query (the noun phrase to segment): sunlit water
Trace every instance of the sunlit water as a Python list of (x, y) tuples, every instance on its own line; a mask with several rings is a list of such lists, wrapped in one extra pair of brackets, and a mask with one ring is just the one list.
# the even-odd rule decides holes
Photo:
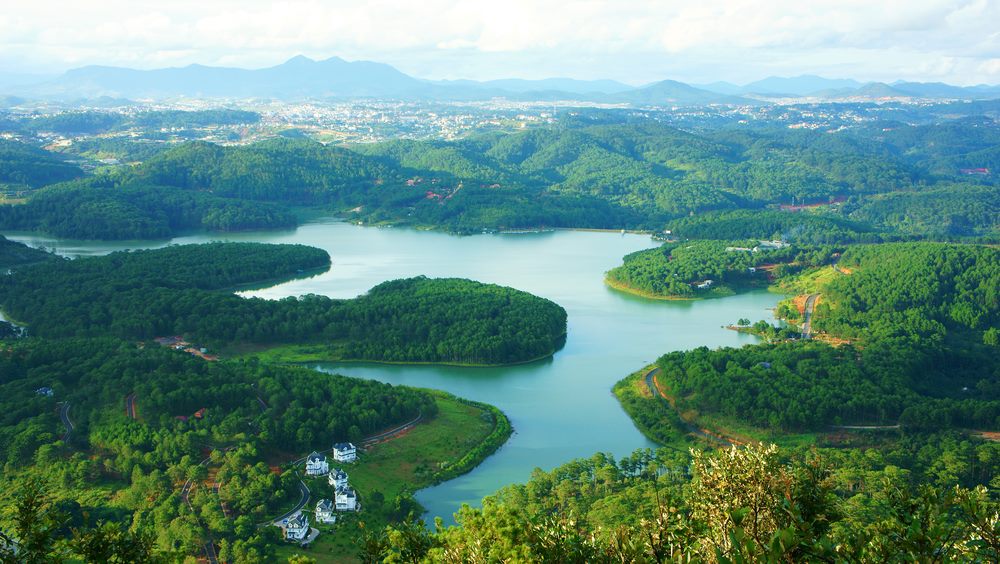
[(622, 255), (657, 245), (647, 235), (570, 231), (531, 234), (459, 236), (403, 229), (361, 227), (325, 219), (291, 231), (183, 236), (169, 241), (135, 241), (108, 243), (62, 240), (21, 233), (9, 233), (9, 238), (72, 256), (100, 254), (127, 248), (145, 248), (217, 240), (307, 244), (328, 250), (334, 262), (329, 272), (310, 278), (292, 281), (246, 294), (270, 298), (312, 293), (341, 298), (353, 297), (386, 280), (419, 275), (434, 277), (460, 277), (510, 286), (553, 300), (568, 310), (569, 326), (566, 346), (549, 359), (525, 365), (500, 368), (476, 368), (363, 364), (321, 365), (316, 369), (392, 383), (441, 389), (500, 407), (511, 419), (515, 433), (506, 445), (469, 474), (417, 493), (418, 500), (429, 510), (429, 517), (442, 516), (447, 522), (462, 503), (474, 504), (506, 484), (525, 481), (535, 467), (549, 469), (576, 457), (587, 457), (600, 450), (620, 456), (653, 444), (640, 434), (609, 391), (615, 382), (666, 352), (703, 346), (732, 346), (754, 342), (756, 338), (721, 328), (741, 318), (769, 319), (779, 296), (763, 291), (706, 301), (652, 301), (611, 290), (603, 284), (603, 273), (620, 263)]

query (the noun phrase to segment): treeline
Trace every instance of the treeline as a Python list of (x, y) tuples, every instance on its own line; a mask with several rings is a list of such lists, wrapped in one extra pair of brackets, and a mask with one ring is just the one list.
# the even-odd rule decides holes
[(32, 248), (22, 243), (12, 241), (1, 235), (0, 236), (0, 268), (5, 269), (55, 258), (53, 255), (42, 250)]
[[(4, 465), (0, 502), (7, 505), (28, 479), (42, 480), (49, 494), (76, 516), (70, 526), (83, 526), (82, 515), (131, 524), (133, 530), (149, 534), (157, 550), (178, 556), (198, 553), (204, 541), (204, 526), (243, 562), (259, 561), (274, 550), (276, 532), (258, 529), (256, 524), (277, 512), (298, 493), (298, 481), (292, 472), (272, 473), (266, 462), (275, 454), (327, 449), (336, 441), (354, 440), (421, 415), (433, 418), (437, 408), (432, 396), (417, 390), (333, 375), (320, 378), (308, 369), (230, 362), (207, 362), (168, 348), (107, 339), (27, 340), (5, 343), (0, 355), (0, 455)], [(224, 517), (217, 497), (199, 485), (207, 476), (208, 467), (198, 463), (209, 454), (219, 469), (223, 495), (236, 515)], [(196, 512), (192, 513), (179, 495), (180, 485), (189, 479), (195, 484), (189, 499)], [(124, 397), (134, 393), (136, 420), (126, 416)], [(57, 414), (64, 405), (74, 428), (69, 433)], [(35, 392), (42, 387), (52, 388), (51, 397)], [(106, 503), (107, 492), (114, 492), (115, 503)]]
[(386, 282), (353, 300), (339, 300), (313, 295), (274, 301), (258, 298), (243, 298), (221, 290), (260, 279), (295, 275), (330, 263), (325, 251), (300, 246), (220, 243), (208, 245), (178, 246), (155, 250), (113, 253), (106, 256), (40, 264), (21, 269), (0, 281), (0, 303), (13, 317), (29, 323), (32, 335), (50, 337), (109, 335), (133, 340), (180, 334), (214, 345), (239, 343), (278, 344), (307, 343), (331, 345), (331, 354), (357, 359), (497, 364), (524, 361), (552, 354), (561, 344), (566, 331), (566, 311), (549, 300), (509, 288), (459, 279), (429, 279), (422, 277)]
[[(666, 452), (638, 452), (619, 461), (602, 454), (569, 463), (550, 472), (536, 470), (527, 484), (511, 486), (484, 500), (482, 510), (464, 506), (457, 515), (458, 525), (429, 532), (419, 523), (391, 526), (382, 532), (365, 532), (360, 540), (360, 556), (364, 561), (463, 562), (497, 561), (635, 563), (674, 561), (771, 562), (823, 561), (880, 562), (911, 561), (991, 561), (1000, 554), (995, 513), (998, 508), (986, 488), (955, 487), (955, 477), (943, 477), (938, 486), (923, 485), (879, 454), (781, 452), (772, 446), (754, 445), (706, 455), (697, 451), (689, 462), (685, 456)], [(934, 449), (942, 457), (958, 455), (966, 463), (982, 455), (996, 471), (998, 447), (970, 451), (952, 447)]]
[(44, 188), (33, 193), (26, 204), (0, 207), (0, 226), (9, 229), (39, 231), (62, 237), (106, 240), (170, 238), (185, 230), (203, 230), (227, 232), (255, 229), (293, 228), (298, 220), (285, 207), (263, 203), (253, 203), (197, 191), (181, 191), (167, 187), (131, 184), (126, 186), (116, 186), (107, 179), (97, 178)]
[(667, 225), (673, 236), (683, 239), (713, 239), (722, 240), (755, 239), (778, 240), (801, 244), (841, 244), (855, 242), (881, 242), (886, 238), (886, 234), (877, 232), (866, 224), (846, 220), (831, 214), (818, 214), (806, 212), (790, 212), (775, 210), (734, 210), (728, 211), (709, 212), (671, 220)]

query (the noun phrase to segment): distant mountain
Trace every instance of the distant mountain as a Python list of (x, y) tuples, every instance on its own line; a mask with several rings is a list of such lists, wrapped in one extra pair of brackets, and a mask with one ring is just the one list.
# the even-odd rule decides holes
[(687, 84), (671, 80), (664, 80), (643, 87), (612, 95), (604, 96), (608, 101), (625, 102), (637, 105), (669, 105), (673, 104), (682, 105), (731, 104), (759, 104), (760, 102), (734, 96), (722, 94), (694, 87)]
[(794, 77), (770, 77), (741, 86), (728, 82), (720, 81), (696, 86), (703, 89), (722, 94), (731, 95), (741, 95), (804, 96), (819, 91), (827, 91), (839, 89), (852, 89), (860, 87), (863, 83), (850, 79), (830, 79), (814, 75), (803, 75)]
[(722, 94), (731, 95), (737, 95), (743, 92), (743, 87), (733, 83), (724, 81), (717, 81), (706, 84), (691, 84), (691, 86), (705, 90)]
[(909, 93), (915, 97), (934, 98), (979, 99), (991, 99), (1000, 97), (1000, 86), (992, 86), (982, 85), (971, 87), (960, 87), (938, 82), (927, 83), (898, 81), (891, 84), (894, 89)]
[(278, 98), (333, 97), (420, 97), (433, 91), (434, 86), (409, 76), (388, 65), (364, 61), (351, 62), (335, 57), (322, 61), (315, 61), (299, 55), (280, 65), (256, 70), (195, 65), (152, 70), (137, 70), (115, 67), (90, 66), (68, 71), (57, 79), (26, 89), (25, 94), (48, 97), (82, 96), (93, 97), (106, 96), (130, 98), (199, 97), (255, 97)]
[(726, 82), (716, 82), (698, 87), (668, 79), (638, 88), (612, 80), (580, 80), (565, 78), (530, 80), (525, 79), (429, 81), (410, 76), (387, 64), (365, 61), (348, 61), (335, 57), (320, 61), (298, 56), (278, 65), (261, 69), (248, 69), (191, 65), (184, 67), (143, 70), (104, 66), (89, 66), (71, 70), (55, 78), (33, 75), (0, 74), (0, 93), (34, 99), (67, 101), (104, 99), (225, 98), (259, 98), (288, 100), (354, 98), (371, 98), (432, 101), (483, 100), (499, 97), (523, 101), (547, 101), (574, 100), (587, 102), (624, 103), (641, 106), (727, 104), (761, 104), (755, 98), (812, 96), (833, 99), (868, 98), (930, 98), (982, 100), (1000, 98), (1000, 87), (983, 85), (966, 88), (939, 83), (896, 82), (863, 84), (849, 79), (829, 79), (813, 75), (790, 77), (771, 77), (741, 86)]
[(461, 80), (443, 81), (438, 81), (434, 83), (449, 86), (457, 86), (479, 88), (488, 88), (517, 93), (522, 93), (552, 91), (579, 94), (611, 94), (635, 89), (634, 87), (614, 80), (580, 80), (568, 78), (550, 78), (537, 80), (521, 79), (503, 79), (484, 81)]
[(781, 94), (799, 96), (807, 95), (819, 91), (846, 88), (857, 88), (861, 86), (860, 82), (850, 79), (830, 79), (814, 75), (802, 75), (795, 77), (770, 77), (744, 85), (740, 94)]
[(911, 97), (914, 95), (909, 92), (895, 88), (885, 83), (879, 82), (870, 82), (851, 92), (848, 96), (856, 97), (879, 98), (888, 98)]
[(610, 80), (581, 80), (558, 78), (537, 80), (509, 79), (486, 81), (426, 81), (409, 76), (386, 64), (363, 61), (350, 62), (334, 57), (320, 62), (299, 55), (282, 64), (262, 69), (243, 69), (197, 65), (151, 70), (137, 70), (117, 67), (91, 66), (70, 70), (54, 80), (18, 89), (15, 93), (31, 97), (54, 99), (99, 98), (158, 99), (175, 97), (304, 99), (369, 97), (374, 98), (423, 100), (470, 100), (503, 97), (519, 100), (576, 100), (596, 102), (630, 103), (640, 105), (676, 104), (691, 105), (723, 103), (745, 103), (749, 101), (700, 89), (676, 81), (665, 81), (638, 88)]

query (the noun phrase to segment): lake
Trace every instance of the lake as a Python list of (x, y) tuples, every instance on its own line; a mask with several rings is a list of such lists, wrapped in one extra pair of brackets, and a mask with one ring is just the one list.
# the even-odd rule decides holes
[(463, 397), (494, 404), (508, 414), (515, 431), (509, 442), (471, 473), (417, 493), (416, 498), (429, 510), (429, 517), (441, 516), (447, 522), (462, 503), (474, 504), (506, 484), (526, 481), (535, 467), (550, 469), (574, 458), (587, 457), (599, 451), (624, 456), (636, 449), (656, 446), (640, 434), (611, 393), (612, 384), (666, 352), (704, 346), (737, 346), (755, 342), (757, 338), (721, 328), (741, 318), (769, 319), (780, 296), (762, 290), (706, 301), (654, 301), (614, 291), (603, 284), (603, 273), (620, 263), (622, 255), (658, 245), (649, 236), (603, 232), (565, 231), (525, 234), (492, 234), (460, 237), (442, 233), (407, 229), (362, 227), (333, 220), (320, 220), (289, 231), (191, 235), (164, 241), (91, 242), (66, 240), (21, 233), (8, 233), (8, 238), (73, 256), (102, 254), (116, 250), (221, 240), (308, 244), (328, 250), (334, 265), (327, 273), (244, 294), (272, 298), (311, 293), (349, 299), (386, 280), (421, 275), (432, 277), (460, 277), (514, 287), (555, 301), (569, 312), (567, 344), (550, 359), (513, 367), (487, 368), (361, 364), (319, 365), (315, 369), (391, 383), (442, 389)]

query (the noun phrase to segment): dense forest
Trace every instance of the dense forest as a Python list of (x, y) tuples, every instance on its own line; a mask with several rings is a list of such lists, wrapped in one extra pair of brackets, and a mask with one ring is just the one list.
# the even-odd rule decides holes
[(912, 428), (997, 428), (1000, 424), (1000, 394), (994, 382), (1000, 381), (1000, 365), (994, 352), (981, 350), (969, 354), (879, 341), (859, 349), (848, 345), (835, 348), (823, 343), (789, 343), (709, 350), (704, 348), (666, 354), (656, 362), (661, 369), (656, 379), (672, 394), (677, 410), (717, 416), (757, 427), (795, 432), (827, 429), (832, 425), (903, 425)]
[(6, 311), (29, 326), (32, 335), (47, 337), (111, 335), (132, 340), (179, 334), (213, 346), (242, 343), (275, 344), (304, 343), (336, 345), (330, 355), (356, 359), (501, 364), (530, 360), (551, 354), (560, 346), (566, 330), (566, 312), (555, 303), (517, 290), (465, 280), (415, 278), (385, 282), (354, 300), (339, 300), (313, 295), (276, 300), (240, 297), (228, 292), (236, 285), (278, 277), (300, 275), (312, 269), (329, 267), (329, 256), (323, 250), (295, 245), (270, 245), (250, 243), (219, 243), (203, 245), (172, 246), (154, 250), (114, 253), (101, 257), (52, 261), (23, 268), (0, 281), (0, 301)]
[[(142, 200), (99, 189), (87, 217), (73, 222), (68, 200), (57, 209), (41, 206), (21, 217), (0, 215), (0, 226), (44, 230), (61, 228), (61, 236), (119, 237), (132, 223), (136, 238), (157, 230), (145, 224), (176, 220), (170, 211), (185, 194), (199, 193), (198, 208), (219, 207), (242, 220), (226, 223), (187, 221), (184, 225), (218, 230), (285, 225), (288, 215), (276, 221), (277, 209), (258, 217), (235, 200), (265, 201), (278, 206), (317, 206), (361, 220), (433, 226), (465, 233), (504, 228), (567, 227), (672, 229), (682, 237), (726, 239), (771, 238), (777, 233), (803, 244), (875, 242), (902, 237), (937, 238), (997, 237), (998, 196), (993, 176), (962, 175), (967, 167), (989, 169), (1000, 133), (996, 123), (970, 120), (915, 126), (892, 123), (881, 129), (864, 126), (833, 133), (762, 127), (744, 130), (722, 129), (688, 132), (660, 123), (617, 117), (598, 123), (569, 120), (553, 126), (506, 134), (490, 133), (450, 142), (398, 140), (347, 147), (325, 145), (304, 139), (273, 139), (243, 146), (222, 146), (196, 141), (171, 147), (128, 140), (85, 139), (67, 152), (94, 157), (110, 154), (142, 164), (105, 173), (98, 187), (142, 190)], [(21, 156), (0, 160), (0, 178), (35, 187), (79, 176), (49, 152), (10, 143), (6, 152)], [(153, 125), (227, 123), (253, 117), (240, 114), (200, 116), (175, 114), (139, 114), (134, 118)], [(90, 219), (103, 216), (98, 222), (118, 226), (105, 233), (85, 229)], [(99, 114), (60, 114), (63, 120), (99, 120)], [(47, 171), (29, 165), (48, 154)]]
[[(660, 436), (657, 425), (676, 426), (674, 410), (704, 421), (794, 433), (825, 430), (838, 425), (873, 425), (917, 430), (951, 428), (994, 429), (1000, 426), (1000, 364), (996, 353), (1000, 287), (1000, 252), (990, 247), (928, 243), (893, 243), (849, 246), (838, 259), (836, 269), (816, 291), (822, 296), (814, 314), (813, 329), (843, 340), (835, 348), (823, 342), (793, 341), (731, 349), (678, 351), (664, 355), (657, 362), (657, 380), (675, 404), (672, 409), (657, 398), (632, 398), (617, 389), (627, 409), (652, 436)], [(830, 259), (832, 247), (812, 256)]]
[(260, 229), (290, 228), (298, 224), (295, 216), (282, 206), (220, 197), (200, 191), (180, 191), (167, 187), (143, 185), (112, 186), (103, 179), (89, 179), (81, 181), (50, 186), (35, 192), (26, 204), (0, 207), (0, 224), (13, 229), (39, 231), (63, 237), (107, 240), (168, 238), (187, 231), (202, 230), (226, 232)]
[(0, 139), (0, 189), (7, 191), (11, 189), (17, 190), (40, 187), (46, 185), (77, 178), (83, 175), (82, 169), (65, 161), (62, 157), (47, 151), (21, 143)]
[(0, 269), (7, 269), (18, 266), (56, 258), (54, 256), (42, 250), (36, 249), (15, 241), (12, 241), (0, 235)]
[[(0, 351), (0, 458), (4, 461), (0, 503), (8, 504), (34, 480), (46, 484), (48, 495), (66, 515), (59, 531), (101, 521), (132, 523), (132, 530), (149, 535), (157, 551), (180, 555), (198, 553), (206, 530), (242, 563), (265, 560), (277, 542), (275, 528), (259, 529), (255, 524), (276, 512), (299, 491), (293, 472), (271, 473), (266, 458), (276, 451), (306, 452), (327, 448), (336, 441), (353, 440), (422, 414), (432, 418), (437, 406), (426, 392), (337, 376), (318, 378), (310, 370), (253, 363), (208, 362), (171, 349), (108, 339), (26, 340), (5, 343)], [(179, 487), (186, 479), (205, 480), (207, 468), (198, 462), (210, 455), (220, 467), (219, 474), (230, 477), (222, 494), (236, 517), (224, 517), (217, 498), (198, 488), (185, 503)], [(123, 410), (125, 396), (135, 397), (134, 419)], [(60, 420), (60, 407), (73, 423), (70, 431)], [(35, 392), (42, 387), (53, 390), (50, 396)]]
[(817, 308), (817, 327), (839, 336), (862, 337), (866, 340), (906, 337), (927, 339), (934, 337), (942, 339), (951, 332), (971, 332), (980, 343), (986, 330), (1000, 326), (1000, 250), (994, 247), (927, 243), (900, 243), (896, 244), (853, 246), (848, 248), (838, 262), (852, 274), (834, 278), (823, 289), (825, 298)]
[[(404, 524), (366, 534), (358, 552), (363, 561), (460, 562), (528, 561), (533, 562), (788, 562), (811, 561), (837, 562), (992, 561), (1000, 554), (995, 501), (980, 483), (1000, 470), (1000, 448), (995, 444), (968, 445), (945, 435), (923, 446), (920, 454), (904, 445), (893, 451), (789, 451), (763, 445), (706, 453), (695, 451), (693, 458), (673, 451), (639, 451), (618, 461), (605, 453), (570, 462), (547, 473), (537, 469), (526, 484), (509, 486), (484, 500), (482, 509), (465, 506), (457, 515), (458, 525), (429, 532), (420, 523)], [(946, 460), (953, 466), (965, 464), (980, 470), (957, 475), (935, 465)]]

